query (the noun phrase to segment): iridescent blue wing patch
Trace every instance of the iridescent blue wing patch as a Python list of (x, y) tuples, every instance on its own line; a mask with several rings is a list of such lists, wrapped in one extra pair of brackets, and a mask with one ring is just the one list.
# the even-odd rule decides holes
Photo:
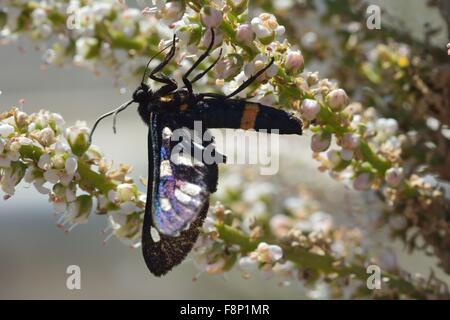
[[(201, 140), (187, 128), (183, 127), (185, 123), (180, 115), (158, 114), (151, 114), (148, 143), (149, 153), (149, 178), (147, 194), (147, 203), (145, 212), (142, 239), (142, 245), (143, 255), (147, 266), (154, 275), (161, 276), (183, 261), (192, 248), (198, 236), (209, 207), (209, 195), (217, 190), (218, 168), (217, 163), (209, 164), (203, 163), (202, 158), (195, 155), (194, 150), (200, 151), (210, 144)], [(179, 153), (180, 142), (174, 139), (174, 134), (179, 134), (181, 129), (183, 137), (191, 135), (192, 140), (182, 139), (181, 146), (192, 145), (193, 154)]]
[(209, 198), (209, 192), (205, 177), (208, 173), (204, 163), (200, 159), (196, 159), (194, 155), (189, 150), (193, 151), (191, 146), (196, 145), (201, 151), (204, 147), (194, 142), (193, 132), (183, 128), (177, 128), (178, 132), (182, 132), (181, 141), (173, 141), (174, 137), (173, 129), (168, 126), (163, 126), (162, 130), (159, 132), (161, 141), (159, 153), (159, 182), (155, 186), (154, 205), (154, 209), (152, 213), (154, 224), (160, 233), (171, 236), (178, 236), (181, 231), (187, 229), (197, 216), (202, 208)]

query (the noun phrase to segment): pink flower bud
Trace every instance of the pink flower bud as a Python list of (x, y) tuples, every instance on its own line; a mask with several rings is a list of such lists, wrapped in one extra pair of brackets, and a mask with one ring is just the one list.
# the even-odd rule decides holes
[(317, 133), (312, 136), (311, 141), (311, 147), (312, 151), (317, 153), (320, 152), (326, 151), (329, 147), (331, 142), (331, 136), (330, 134), (322, 133), (323, 134)]
[(367, 173), (361, 173), (363, 174), (359, 174), (353, 182), (353, 186), (355, 190), (362, 191), (367, 190), (370, 188), (371, 184), (371, 179), (369, 174)]
[(396, 168), (391, 168), (386, 171), (385, 175), (385, 179), (388, 184), (392, 187), (396, 187), (400, 185), (400, 184), (403, 180), (403, 170), (402, 168), (394, 167)]
[(346, 149), (352, 150), (358, 147), (359, 145), (359, 136), (353, 133), (345, 133), (342, 139), (341, 146)]
[(340, 110), (347, 105), (349, 99), (346, 93), (343, 89), (335, 89), (328, 94), (326, 99), (331, 108), (335, 110)]
[(309, 121), (314, 120), (320, 111), (320, 105), (316, 100), (308, 99), (304, 99), (301, 105), (301, 113), (304, 119), (305, 119)]
[(303, 68), (304, 63), (304, 59), (302, 54), (301, 51), (297, 50), (288, 50), (286, 57), (285, 64), (285, 68), (288, 73), (295, 74)]
[(221, 23), (223, 18), (222, 16), (222, 12), (211, 7), (207, 6), (202, 8), (200, 13), (201, 19), (203, 25), (210, 28), (214, 28), (218, 27)]
[(252, 29), (252, 27), (248, 24), (242, 24), (238, 26), (236, 32), (236, 40), (239, 42), (246, 44), (250, 44), (255, 38), (255, 34)]

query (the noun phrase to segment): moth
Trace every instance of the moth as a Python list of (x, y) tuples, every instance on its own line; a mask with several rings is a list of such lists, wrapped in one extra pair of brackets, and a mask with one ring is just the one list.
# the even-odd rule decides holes
[[(157, 54), (170, 47), (170, 50), (163, 60), (148, 74), (149, 78), (162, 84), (160, 88), (154, 91), (145, 82), (148, 68), (154, 56), (148, 63), (140, 85), (134, 92), (131, 99), (116, 109), (98, 118), (91, 132), (91, 137), (98, 123), (107, 116), (114, 115), (113, 128), (115, 133), (116, 116), (134, 102), (138, 104), (138, 113), (148, 128), (148, 172), (147, 201), (145, 210), (142, 234), (142, 249), (144, 260), (150, 272), (156, 276), (163, 275), (182, 262), (191, 250), (198, 236), (209, 207), (209, 196), (216, 191), (218, 179), (218, 163), (225, 163), (226, 157), (215, 151), (213, 138), (208, 131), (212, 128), (249, 129), (270, 131), (277, 128), (279, 134), (302, 134), (302, 122), (292, 114), (279, 109), (233, 97), (246, 88), (269, 68), (274, 62), (273, 57), (269, 64), (242, 83), (235, 91), (227, 95), (212, 93), (194, 93), (192, 85), (208, 73), (220, 59), (222, 51), (210, 66), (189, 80), (189, 76), (210, 54), (213, 49), (215, 31), (211, 29), (211, 42), (206, 50), (182, 77), (184, 86), (180, 88), (174, 79), (161, 72), (175, 55), (177, 38), (174, 34), (172, 43)], [(180, 143), (174, 139), (175, 133), (179, 136), (180, 131), (191, 139), (184, 139), (184, 145), (195, 152), (187, 153), (175, 152)], [(203, 157), (206, 150), (219, 160), (208, 164)], [(193, 132), (195, 121), (200, 121), (202, 125), (202, 132)], [(203, 141), (203, 137), (210, 135), (209, 141)]]

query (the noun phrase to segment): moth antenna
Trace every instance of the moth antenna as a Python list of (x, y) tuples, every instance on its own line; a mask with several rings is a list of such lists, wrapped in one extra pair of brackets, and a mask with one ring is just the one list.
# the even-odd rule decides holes
[(101, 121), (107, 117), (113, 115), (118, 111), (124, 110), (127, 107), (133, 102), (135, 102), (132, 100), (130, 100), (121, 105), (117, 108), (99, 117), (95, 122), (90, 133), (89, 138), (89, 146), (92, 142), (92, 138), (94, 131), (95, 133), (96, 128), (100, 122)]

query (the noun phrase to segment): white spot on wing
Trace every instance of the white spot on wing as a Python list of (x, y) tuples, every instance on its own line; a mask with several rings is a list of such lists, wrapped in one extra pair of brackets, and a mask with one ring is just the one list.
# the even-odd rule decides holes
[(161, 240), (160, 235), (157, 229), (153, 227), (151, 227), (150, 232), (152, 239), (155, 243), (159, 242)]
[(165, 212), (171, 211), (172, 207), (170, 203), (169, 199), (165, 198), (160, 198), (160, 205), (162, 209), (162, 210), (167, 211)]
[(172, 132), (169, 127), (164, 127), (162, 133), (162, 138), (166, 140), (171, 138), (173, 133)]
[(176, 188), (174, 193), (177, 200), (184, 204), (189, 204), (192, 198), (190, 196), (178, 189), (177, 190)]
[(169, 160), (162, 160), (160, 166), (160, 176), (162, 177), (167, 176), (171, 176), (172, 174), (172, 172)]
[(171, 158), (170, 158), (173, 164), (174, 163), (176, 165), (182, 165), (189, 166), (193, 166), (191, 158), (177, 152), (171, 154)]
[(196, 196), (200, 193), (201, 189), (201, 187), (191, 183), (185, 182), (180, 185), (180, 189), (182, 192), (187, 194), (191, 196)]

